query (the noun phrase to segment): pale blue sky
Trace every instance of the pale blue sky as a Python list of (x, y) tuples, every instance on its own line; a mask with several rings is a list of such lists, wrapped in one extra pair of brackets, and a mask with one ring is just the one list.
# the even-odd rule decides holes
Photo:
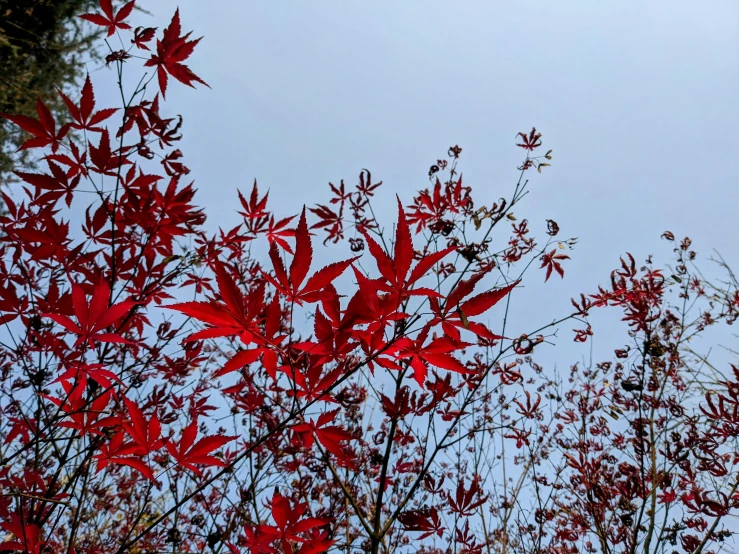
[[(567, 312), (570, 297), (606, 282), (620, 255), (629, 249), (640, 262), (651, 252), (657, 261), (669, 258), (669, 246), (658, 237), (667, 228), (679, 236), (690, 235), (698, 252), (708, 255), (714, 246), (739, 269), (737, 169), (739, 108), (739, 4), (735, 0), (675, 1), (661, 0), (457, 1), (289, 1), (161, 0), (149, 4), (153, 18), (137, 14), (135, 24), (165, 26), (178, 4), (184, 29), (204, 38), (189, 64), (213, 89), (192, 90), (173, 82), (167, 109), (185, 116), (183, 150), (213, 225), (235, 226), (236, 187), (247, 191), (256, 177), (282, 215), (296, 213), (303, 205), (328, 200), (328, 181), (354, 183), (359, 170), (366, 167), (386, 185), (379, 202), (388, 207), (387, 225), (394, 223), (394, 193), (410, 202), (413, 192), (428, 185), (427, 168), (454, 143), (464, 148), (460, 167), (480, 206), (512, 192), (523, 151), (514, 146), (515, 133), (535, 127), (543, 133), (544, 147), (554, 149), (553, 166), (541, 176), (532, 172), (532, 192), (516, 215), (528, 218), (535, 233), (543, 239), (545, 218), (558, 220), (564, 237), (580, 237), (564, 282), (555, 279), (544, 287), (542, 274), (532, 274), (518, 300), (527, 327)], [(565, 327), (561, 342), (571, 344), (571, 326)], [(345, 252), (328, 253), (335, 260)]]

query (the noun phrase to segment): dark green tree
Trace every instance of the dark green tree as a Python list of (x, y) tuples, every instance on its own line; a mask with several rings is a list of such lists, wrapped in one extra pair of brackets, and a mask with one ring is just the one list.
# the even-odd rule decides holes
[[(99, 55), (93, 47), (95, 37), (99, 34), (100, 27), (93, 26), (76, 17), (83, 13), (96, 10), (97, 0), (0, 0), (0, 113), (19, 114), (37, 117), (36, 98), (40, 97), (56, 117), (65, 113), (66, 109), (56, 89), (60, 87), (64, 90), (84, 77), (87, 63), (98, 59)], [(12, 169), (34, 167), (35, 161), (27, 151), (17, 151), (26, 137), (24, 132), (10, 122), (0, 118), (0, 187), (14, 180)]]

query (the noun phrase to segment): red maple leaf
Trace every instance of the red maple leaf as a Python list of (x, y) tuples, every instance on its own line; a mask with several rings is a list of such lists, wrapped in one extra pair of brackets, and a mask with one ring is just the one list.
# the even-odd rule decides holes
[(61, 314), (42, 313), (42, 317), (48, 317), (72, 333), (77, 334), (78, 338), (74, 345), (75, 348), (86, 342), (94, 349), (94, 341), (110, 343), (133, 344), (117, 334), (102, 332), (128, 314), (132, 308), (138, 304), (136, 301), (127, 300), (108, 307), (110, 288), (107, 282), (103, 279), (96, 285), (92, 297), (88, 303), (82, 287), (76, 283), (72, 282), (72, 300), (77, 323), (71, 320), (68, 316)]
[(291, 254), (293, 254), (292, 249), (285, 239), (285, 237), (291, 237), (295, 236), (295, 229), (286, 227), (294, 218), (294, 216), (282, 219), (278, 221), (272, 216), (269, 221), (268, 228), (266, 231), (266, 235), (269, 242), (273, 244), (276, 244)]
[(273, 264), (275, 276), (264, 273), (264, 277), (282, 294), (288, 297), (290, 301), (300, 305), (304, 302), (310, 303), (320, 301), (323, 296), (323, 291), (351, 265), (358, 257), (328, 265), (311, 276), (303, 287), (303, 283), (308, 273), (311, 265), (313, 252), (309, 230), (307, 224), (304, 206), (295, 234), (296, 240), (295, 253), (288, 273), (285, 268), (276, 245), (272, 243), (269, 254)]
[[(398, 360), (405, 359), (414, 371), (414, 377), (422, 388), (428, 372), (427, 364), (462, 374), (468, 374), (473, 373), (450, 353), (472, 344), (461, 342), (457, 342), (445, 337), (435, 338), (428, 344), (424, 346), (428, 333), (428, 326), (421, 331), (415, 340), (407, 337), (400, 338), (390, 349), (398, 352), (394, 355)], [(393, 369), (401, 368), (383, 358), (377, 358), (377, 363)]]
[[(258, 186), (255, 178), (251, 193), (248, 202), (244, 197), (241, 192), (237, 190), (237, 192), (239, 199), (244, 211), (239, 211), (238, 213), (243, 216), (247, 223), (266, 219), (270, 214), (266, 208), (269, 195), (269, 191), (259, 200)], [(250, 226), (250, 231), (255, 232)]]
[(570, 259), (569, 256), (562, 254), (557, 254), (556, 248), (547, 253), (543, 254), (540, 259), (542, 263), (541, 268), (547, 268), (546, 270), (545, 283), (550, 277), (554, 269), (563, 279), (564, 275), (564, 271), (561, 266), (560, 261), (566, 259)]
[(0, 522), (0, 528), (11, 534), (14, 537), (6, 540), (0, 544), (3, 550), (12, 551), (20, 551), (30, 554), (40, 554), (42, 546), (46, 543), (41, 540), (41, 531), (39, 526), (35, 524), (25, 522), (18, 513), (11, 513), (7, 521)]
[(537, 147), (541, 146), (541, 133), (536, 132), (536, 128), (532, 128), (532, 129), (528, 136), (525, 133), (521, 132), (517, 134), (517, 137), (521, 137), (522, 142), (516, 144), (516, 145), (525, 149), (526, 150), (532, 151)]
[(141, 49), (150, 50), (147, 44), (149, 42), (155, 37), (156, 28), (152, 28), (150, 27), (146, 28), (138, 27), (134, 32), (134, 39), (130, 40), (132, 44)]
[[(33, 203), (38, 205), (48, 203), (53, 204), (64, 195), (66, 206), (71, 206), (73, 196), (73, 192), (79, 183), (81, 176), (77, 175), (70, 179), (67, 173), (58, 165), (47, 159), (47, 163), (53, 175), (43, 174), (37, 174), (15, 171), (14, 174), (23, 180), (36, 188), (36, 194), (34, 198)], [(41, 192), (44, 190), (49, 192)]]
[(123, 22), (131, 13), (135, 5), (136, 0), (132, 0), (126, 4), (116, 13), (113, 11), (112, 0), (99, 0), (99, 5), (104, 14), (94, 13), (83, 14), (78, 17), (100, 26), (108, 27), (108, 36), (112, 36), (117, 29), (125, 30), (131, 28), (129, 25)]
[(394, 293), (398, 303), (408, 296), (417, 295), (432, 297), (442, 297), (439, 293), (427, 288), (413, 288), (414, 284), (425, 275), (434, 265), (448, 254), (456, 249), (456, 247), (449, 247), (428, 255), (421, 259), (411, 271), (411, 265), (414, 253), (410, 230), (400, 199), (398, 197), (398, 222), (396, 232), (393, 259), (389, 256), (375, 240), (363, 229), (362, 231), (367, 242), (370, 253), (374, 258), (378, 269), (383, 278), (376, 281), (377, 288), (384, 291)]
[(129, 413), (130, 420), (123, 423), (124, 429), (133, 442), (134, 446), (132, 453), (138, 456), (144, 456), (159, 449), (165, 444), (161, 436), (161, 424), (156, 414), (152, 414), (151, 418), (147, 421), (141, 408), (134, 402), (124, 396), (123, 400)]
[(85, 388), (87, 385), (89, 377), (106, 389), (112, 388), (114, 383), (121, 383), (121, 380), (112, 372), (104, 368), (102, 364), (89, 364), (73, 362), (69, 364), (68, 369), (55, 380), (51, 383), (66, 381), (72, 382), (77, 381)]
[[(27, 297), (19, 298), (16, 288), (11, 284), (4, 286), (0, 286), (0, 312), (11, 312), (0, 316), (0, 325), (4, 324), (13, 320), (20, 316), (25, 316), (29, 306), (29, 301)], [(8, 203), (9, 197), (3, 193), (3, 198), (6, 202), (6, 205), (13, 209), (15, 205)]]
[(104, 444), (99, 447), (99, 453), (92, 457), (97, 461), (96, 472), (100, 472), (110, 464), (116, 464), (128, 466), (137, 470), (148, 479), (153, 482), (155, 481), (153, 472), (150, 466), (143, 460), (138, 457), (130, 456), (135, 445), (129, 442), (125, 443), (125, 432), (118, 432), (111, 437), (110, 441)]
[(215, 450), (228, 443), (238, 438), (237, 436), (228, 436), (222, 435), (206, 436), (195, 442), (198, 430), (197, 421), (197, 417), (184, 429), (179, 443), (175, 443), (170, 439), (165, 442), (165, 446), (172, 457), (182, 466), (198, 474), (202, 473), (195, 465), (201, 465), (221, 467), (226, 466), (225, 462), (210, 454)]
[(111, 149), (109, 134), (107, 129), (103, 129), (98, 147), (93, 146), (92, 143), (88, 142), (88, 148), (91, 161), (94, 167), (92, 169), (102, 174), (115, 177), (119, 166), (128, 165), (132, 164), (123, 155)]
[[(116, 433), (107, 444), (103, 445), (100, 454), (96, 455), (98, 472), (111, 463), (129, 466), (139, 471), (149, 480), (154, 481), (153, 471), (147, 462), (140, 458), (164, 447), (164, 440), (161, 436), (161, 423), (155, 414), (147, 421), (140, 406), (124, 396), (123, 400), (129, 413), (130, 420), (122, 422), (122, 426), (125, 431)], [(126, 436), (130, 437), (131, 441), (123, 442)]]
[(329, 402), (334, 401), (333, 398), (327, 391), (333, 387), (344, 370), (340, 364), (330, 371), (324, 371), (326, 365), (319, 363), (313, 364), (305, 371), (291, 371), (288, 365), (281, 368), (293, 381), (296, 387), (294, 391), (288, 391), (288, 395), (292, 396), (294, 394), (299, 398), (303, 398), (309, 401), (313, 401), (319, 399)]
[(67, 133), (70, 127), (68, 124), (61, 127), (57, 133), (56, 128), (56, 123), (54, 118), (50, 111), (39, 97), (37, 100), (37, 107), (38, 119), (23, 115), (11, 115), (0, 112), (0, 117), (7, 119), (34, 136), (23, 143), (19, 149), (20, 150), (31, 148), (40, 148), (51, 145), (54, 153), (58, 150), (61, 141)]
[(399, 515), (398, 520), (404, 527), (404, 530), (409, 531), (423, 532), (416, 540), (422, 540), (436, 533), (439, 537), (443, 536), (444, 527), (442, 525), (441, 519), (435, 506), (430, 507), (424, 506), (416, 510), (409, 510)]
[(209, 324), (208, 328), (194, 333), (187, 338), (188, 342), (198, 340), (227, 336), (239, 336), (243, 343), (249, 345), (261, 333), (255, 320), (263, 308), (264, 298), (264, 288), (263, 283), (245, 297), (240, 290), (223, 265), (216, 261), (215, 268), (216, 277), (222, 302), (214, 300), (208, 302), (196, 301), (165, 306)]
[(8, 417), (8, 422), (12, 423), (10, 430), (2, 444), (10, 444), (16, 437), (20, 437), (23, 445), (29, 444), (32, 435), (36, 436), (38, 433), (37, 419), (33, 418), (22, 418)]
[(433, 230), (442, 230), (448, 225), (453, 225), (453, 221), (446, 220), (450, 215), (461, 213), (472, 206), (472, 201), (470, 197), (470, 187), (462, 187), (462, 175), (455, 181), (447, 181), (442, 192), (442, 185), (438, 177), (432, 193), (427, 189), (420, 191), (414, 199), (414, 203), (409, 208), (408, 220), (411, 225), (416, 224), (416, 233), (427, 227)]
[(260, 525), (255, 529), (259, 532), (255, 535), (254, 529), (247, 528), (247, 538), (259, 538), (263, 546), (265, 542), (279, 541), (283, 552), (293, 552), (292, 542), (304, 543), (302, 548), (298, 552), (302, 554), (315, 554), (326, 551), (336, 541), (314, 536), (309, 538), (301, 535), (327, 524), (332, 520), (328, 518), (303, 517), (308, 508), (307, 503), (291, 503), (289, 499), (285, 498), (276, 491), (272, 499), (272, 516), (276, 525)]
[(50, 154), (44, 157), (44, 159), (51, 160), (70, 167), (67, 171), (67, 177), (70, 178), (80, 174), (86, 178), (88, 174), (86, 166), (87, 162), (87, 151), (81, 151), (74, 141), (70, 139), (69, 146), (73, 157), (63, 154)]
[(208, 84), (196, 75), (182, 62), (190, 57), (195, 47), (203, 37), (188, 42), (191, 33), (182, 36), (179, 12), (178, 8), (168, 27), (164, 30), (162, 39), (157, 41), (157, 52), (144, 65), (148, 67), (157, 66), (160, 89), (165, 100), (169, 74), (182, 83), (194, 88), (193, 82), (198, 82), (210, 88)]
[(483, 494), (483, 492), (477, 480), (473, 480), (469, 488), (466, 488), (462, 479), (460, 479), (457, 486), (456, 493), (453, 497), (449, 491), (446, 495), (449, 506), (453, 513), (458, 514), (464, 517), (469, 517), (475, 513), (476, 509), (480, 506), (487, 500), (487, 496)]
[(346, 460), (346, 454), (341, 443), (353, 439), (352, 435), (340, 427), (335, 425), (326, 425), (333, 421), (340, 410), (336, 409), (320, 415), (317, 421), (310, 420), (309, 422), (293, 425), (292, 430), (296, 433), (296, 437), (302, 445), (307, 448), (311, 448), (314, 443), (314, 437), (316, 437), (321, 445), (341, 460)]
[(118, 425), (119, 418), (112, 416), (101, 418), (114, 394), (114, 390), (109, 390), (90, 401), (85, 396), (85, 387), (80, 383), (73, 384), (67, 381), (62, 381), (62, 387), (66, 393), (61, 399), (45, 394), (38, 395), (48, 400), (65, 412), (71, 420), (59, 422), (57, 426), (78, 430), (82, 435), (89, 434), (99, 436), (104, 435), (103, 428)]
[(69, 97), (60, 90), (58, 91), (65, 103), (70, 114), (74, 120), (70, 127), (80, 130), (88, 130), (98, 132), (102, 132), (101, 128), (95, 126), (109, 118), (119, 109), (117, 108), (104, 109), (93, 113), (95, 106), (95, 99), (93, 87), (88, 73), (83, 89), (79, 105), (75, 104)]
[[(356, 342), (350, 340), (351, 336), (340, 322), (339, 308), (337, 305), (333, 321), (327, 317), (316, 306), (314, 322), (315, 341), (306, 341), (293, 344), (294, 348), (307, 352), (312, 356), (320, 358), (321, 362), (338, 361), (346, 360), (356, 346)], [(334, 294), (335, 289), (326, 293), (331, 295), (338, 305), (338, 294)], [(323, 305), (327, 305), (326, 298)]]
[(480, 315), (492, 307), (509, 294), (519, 281), (499, 289), (494, 289), (477, 295), (463, 302), (464, 297), (472, 293), (477, 283), (486, 274), (478, 273), (469, 279), (460, 281), (443, 302), (436, 298), (431, 298), (430, 303), (434, 317), (428, 324), (431, 327), (441, 324), (445, 334), (456, 341), (461, 340), (460, 329), (465, 329), (474, 333), (478, 336), (490, 340), (504, 338), (493, 333), (482, 323), (469, 321), (468, 317)]

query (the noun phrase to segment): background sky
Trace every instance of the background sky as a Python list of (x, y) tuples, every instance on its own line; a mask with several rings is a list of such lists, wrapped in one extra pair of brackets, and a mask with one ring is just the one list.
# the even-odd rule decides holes
[[(523, 151), (513, 145), (516, 133), (536, 126), (543, 134), (543, 151), (554, 149), (552, 165), (541, 175), (531, 172), (531, 193), (515, 214), (529, 219), (534, 235), (543, 239), (547, 217), (559, 222), (562, 237), (579, 236), (578, 246), (565, 266), (567, 279), (543, 284), (543, 272), (533, 273), (516, 299), (521, 326), (546, 322), (569, 311), (569, 298), (606, 283), (621, 254), (629, 250), (640, 263), (650, 253), (657, 262), (669, 260), (671, 247), (658, 237), (668, 228), (679, 238), (689, 234), (703, 259), (715, 248), (739, 270), (737, 162), (739, 151), (739, 4), (735, 0), (677, 1), (524, 1), (336, 0), (291, 1), (159, 0), (148, 5), (152, 15), (136, 14), (134, 24), (165, 27), (179, 4), (183, 29), (203, 38), (189, 64), (213, 89), (193, 90), (171, 80), (167, 110), (185, 116), (183, 150), (213, 227), (237, 225), (236, 187), (248, 192), (255, 177), (281, 216), (298, 213), (302, 205), (328, 201), (328, 182), (354, 184), (361, 167), (386, 184), (379, 201), (390, 229), (395, 220), (394, 193), (409, 203), (416, 190), (428, 186), (427, 168), (454, 143), (464, 147), (460, 167), (480, 206), (512, 193)], [(560, 334), (568, 357), (572, 351), (570, 324)], [(345, 246), (320, 255), (333, 260), (344, 257)], [(611, 321), (603, 329), (616, 330)]]

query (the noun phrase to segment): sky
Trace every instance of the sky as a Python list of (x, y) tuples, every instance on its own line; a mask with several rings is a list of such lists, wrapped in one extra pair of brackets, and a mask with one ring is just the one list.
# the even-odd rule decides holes
[[(459, 168), (480, 206), (512, 193), (523, 151), (515, 146), (515, 134), (536, 127), (543, 135), (543, 150), (553, 149), (553, 164), (540, 175), (531, 172), (530, 193), (515, 216), (529, 219), (534, 234), (544, 239), (545, 219), (557, 220), (563, 237), (580, 238), (565, 267), (567, 278), (543, 284), (543, 272), (533, 273), (518, 298), (521, 330), (568, 313), (569, 299), (606, 283), (620, 256), (629, 250), (640, 263), (650, 253), (658, 263), (668, 261), (672, 252), (660, 235), (669, 228), (677, 237), (690, 236), (705, 268), (713, 269), (706, 259), (714, 248), (739, 270), (738, 221), (739, 201), (735, 164), (739, 150), (739, 4), (733, 0), (680, 1), (492, 1), (380, 0), (369, 2), (331, 0), (264, 2), (211, 0), (158, 0), (147, 5), (152, 15), (136, 14), (133, 25), (165, 27), (178, 5), (184, 30), (204, 38), (188, 63), (211, 87), (192, 90), (176, 82), (169, 86), (168, 111), (184, 115), (182, 148), (213, 228), (236, 226), (236, 188), (248, 192), (255, 177), (281, 215), (293, 215), (304, 205), (329, 200), (328, 182), (354, 184), (362, 167), (385, 183), (378, 203), (389, 228), (395, 220), (395, 193), (409, 203), (414, 192), (428, 185), (427, 168), (454, 143), (464, 148)], [(320, 254), (328, 261), (345, 258), (344, 246)], [(564, 328), (561, 343), (571, 342), (571, 327)], [(603, 322), (605, 331), (614, 330), (615, 320)]]

